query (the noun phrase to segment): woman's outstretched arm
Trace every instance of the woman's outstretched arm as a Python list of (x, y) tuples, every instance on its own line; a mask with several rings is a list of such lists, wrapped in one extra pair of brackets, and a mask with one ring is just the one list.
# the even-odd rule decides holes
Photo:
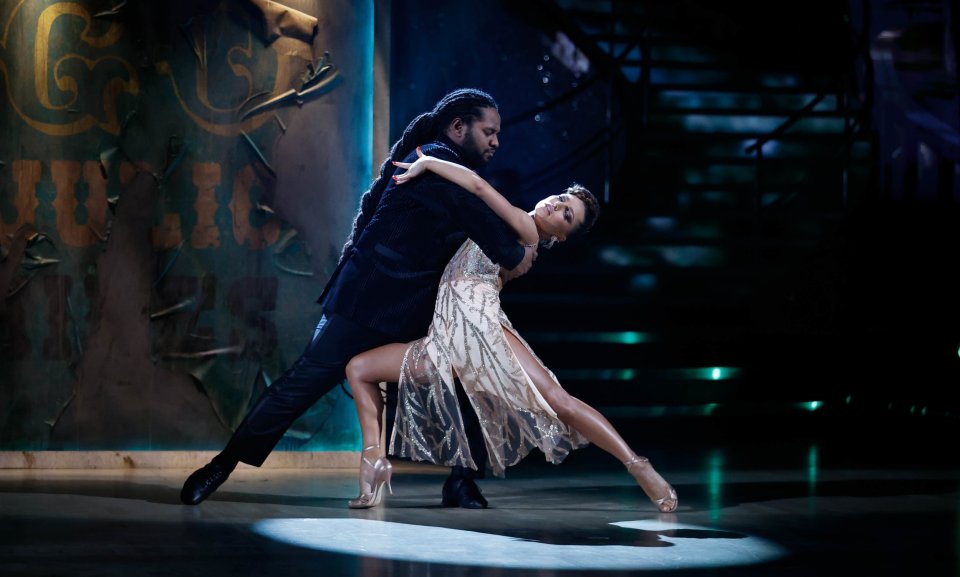
[(407, 169), (404, 173), (393, 176), (394, 180), (400, 184), (412, 179), (426, 171), (432, 172), (456, 184), (480, 198), (502, 219), (514, 229), (523, 244), (535, 244), (539, 239), (533, 220), (528, 213), (513, 205), (484, 179), (468, 168), (458, 164), (422, 154), (418, 146), (417, 151), (419, 158), (413, 163), (393, 162), (397, 167)]

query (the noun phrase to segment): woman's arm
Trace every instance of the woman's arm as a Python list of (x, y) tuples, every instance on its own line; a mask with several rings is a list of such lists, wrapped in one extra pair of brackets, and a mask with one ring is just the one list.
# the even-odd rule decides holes
[(401, 184), (429, 170), (474, 194), (486, 204), (517, 233), (522, 243), (530, 245), (536, 243), (539, 239), (533, 220), (528, 213), (512, 204), (475, 172), (464, 166), (437, 158), (423, 155), (418, 146), (417, 151), (419, 158), (413, 163), (393, 162), (397, 167), (407, 169), (404, 173), (393, 177), (397, 184)]

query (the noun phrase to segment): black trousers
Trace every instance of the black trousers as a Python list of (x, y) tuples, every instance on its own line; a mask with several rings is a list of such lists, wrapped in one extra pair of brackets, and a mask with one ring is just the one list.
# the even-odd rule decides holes
[[(263, 393), (237, 429), (222, 452), (223, 457), (256, 466), (261, 465), (294, 421), (323, 396), (345, 379), (345, 368), (350, 359), (357, 354), (396, 341), (394, 337), (361, 325), (337, 314), (325, 314), (321, 319), (310, 342), (303, 353), (288, 370)], [(470, 444), (480, 471), (457, 467), (452, 470), (453, 475), (473, 478), (482, 477), (486, 461), (486, 452), (476, 417), (467, 399), (461, 398), (461, 405)]]
[[(456, 392), (471, 455), (478, 469), (474, 470), (467, 467), (455, 466), (451, 468), (451, 476), (456, 477), (475, 479), (481, 479), (485, 477), (485, 469), (488, 458), (487, 450), (478, 418), (458, 379), (455, 379)], [(392, 430), (395, 418), (398, 393), (397, 387), (389, 386), (387, 390), (386, 409), (388, 430)]]
[(325, 314), (319, 322), (313, 337), (303, 353), (286, 372), (264, 392), (239, 426), (223, 451), (225, 457), (259, 467), (282, 437), (291, 424), (318, 400), (345, 379), (345, 368), (350, 359), (357, 354), (395, 341), (396, 339), (335, 314)]
[(474, 478), (483, 478), (488, 457), (487, 451), (478, 418), (458, 379), (456, 383), (458, 401), (470, 450), (478, 470), (457, 466), (452, 468), (453, 477)]

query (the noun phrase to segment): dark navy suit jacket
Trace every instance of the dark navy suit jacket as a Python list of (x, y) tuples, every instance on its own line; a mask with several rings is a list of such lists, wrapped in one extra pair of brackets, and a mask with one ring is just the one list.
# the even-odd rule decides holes
[[(521, 262), (524, 252), (514, 231), (477, 197), (456, 185), (432, 173), (428, 173), (402, 185), (390, 182), (370, 219), (320, 297), (325, 312), (332, 312), (349, 318), (358, 323), (405, 341), (425, 336), (431, 319), (442, 271), (456, 251), (469, 236), (491, 260), (507, 269), (512, 269)], [(465, 164), (451, 143), (438, 141), (421, 147), (425, 154), (461, 164)], [(404, 160), (411, 163), (417, 157), (413, 153)]]

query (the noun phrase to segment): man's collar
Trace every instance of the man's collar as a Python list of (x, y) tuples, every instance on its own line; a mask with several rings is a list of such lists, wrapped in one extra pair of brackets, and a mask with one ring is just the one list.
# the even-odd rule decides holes
[(444, 134), (440, 134), (435, 140), (440, 143), (453, 152), (461, 162), (465, 162), (460, 147), (456, 144)]

